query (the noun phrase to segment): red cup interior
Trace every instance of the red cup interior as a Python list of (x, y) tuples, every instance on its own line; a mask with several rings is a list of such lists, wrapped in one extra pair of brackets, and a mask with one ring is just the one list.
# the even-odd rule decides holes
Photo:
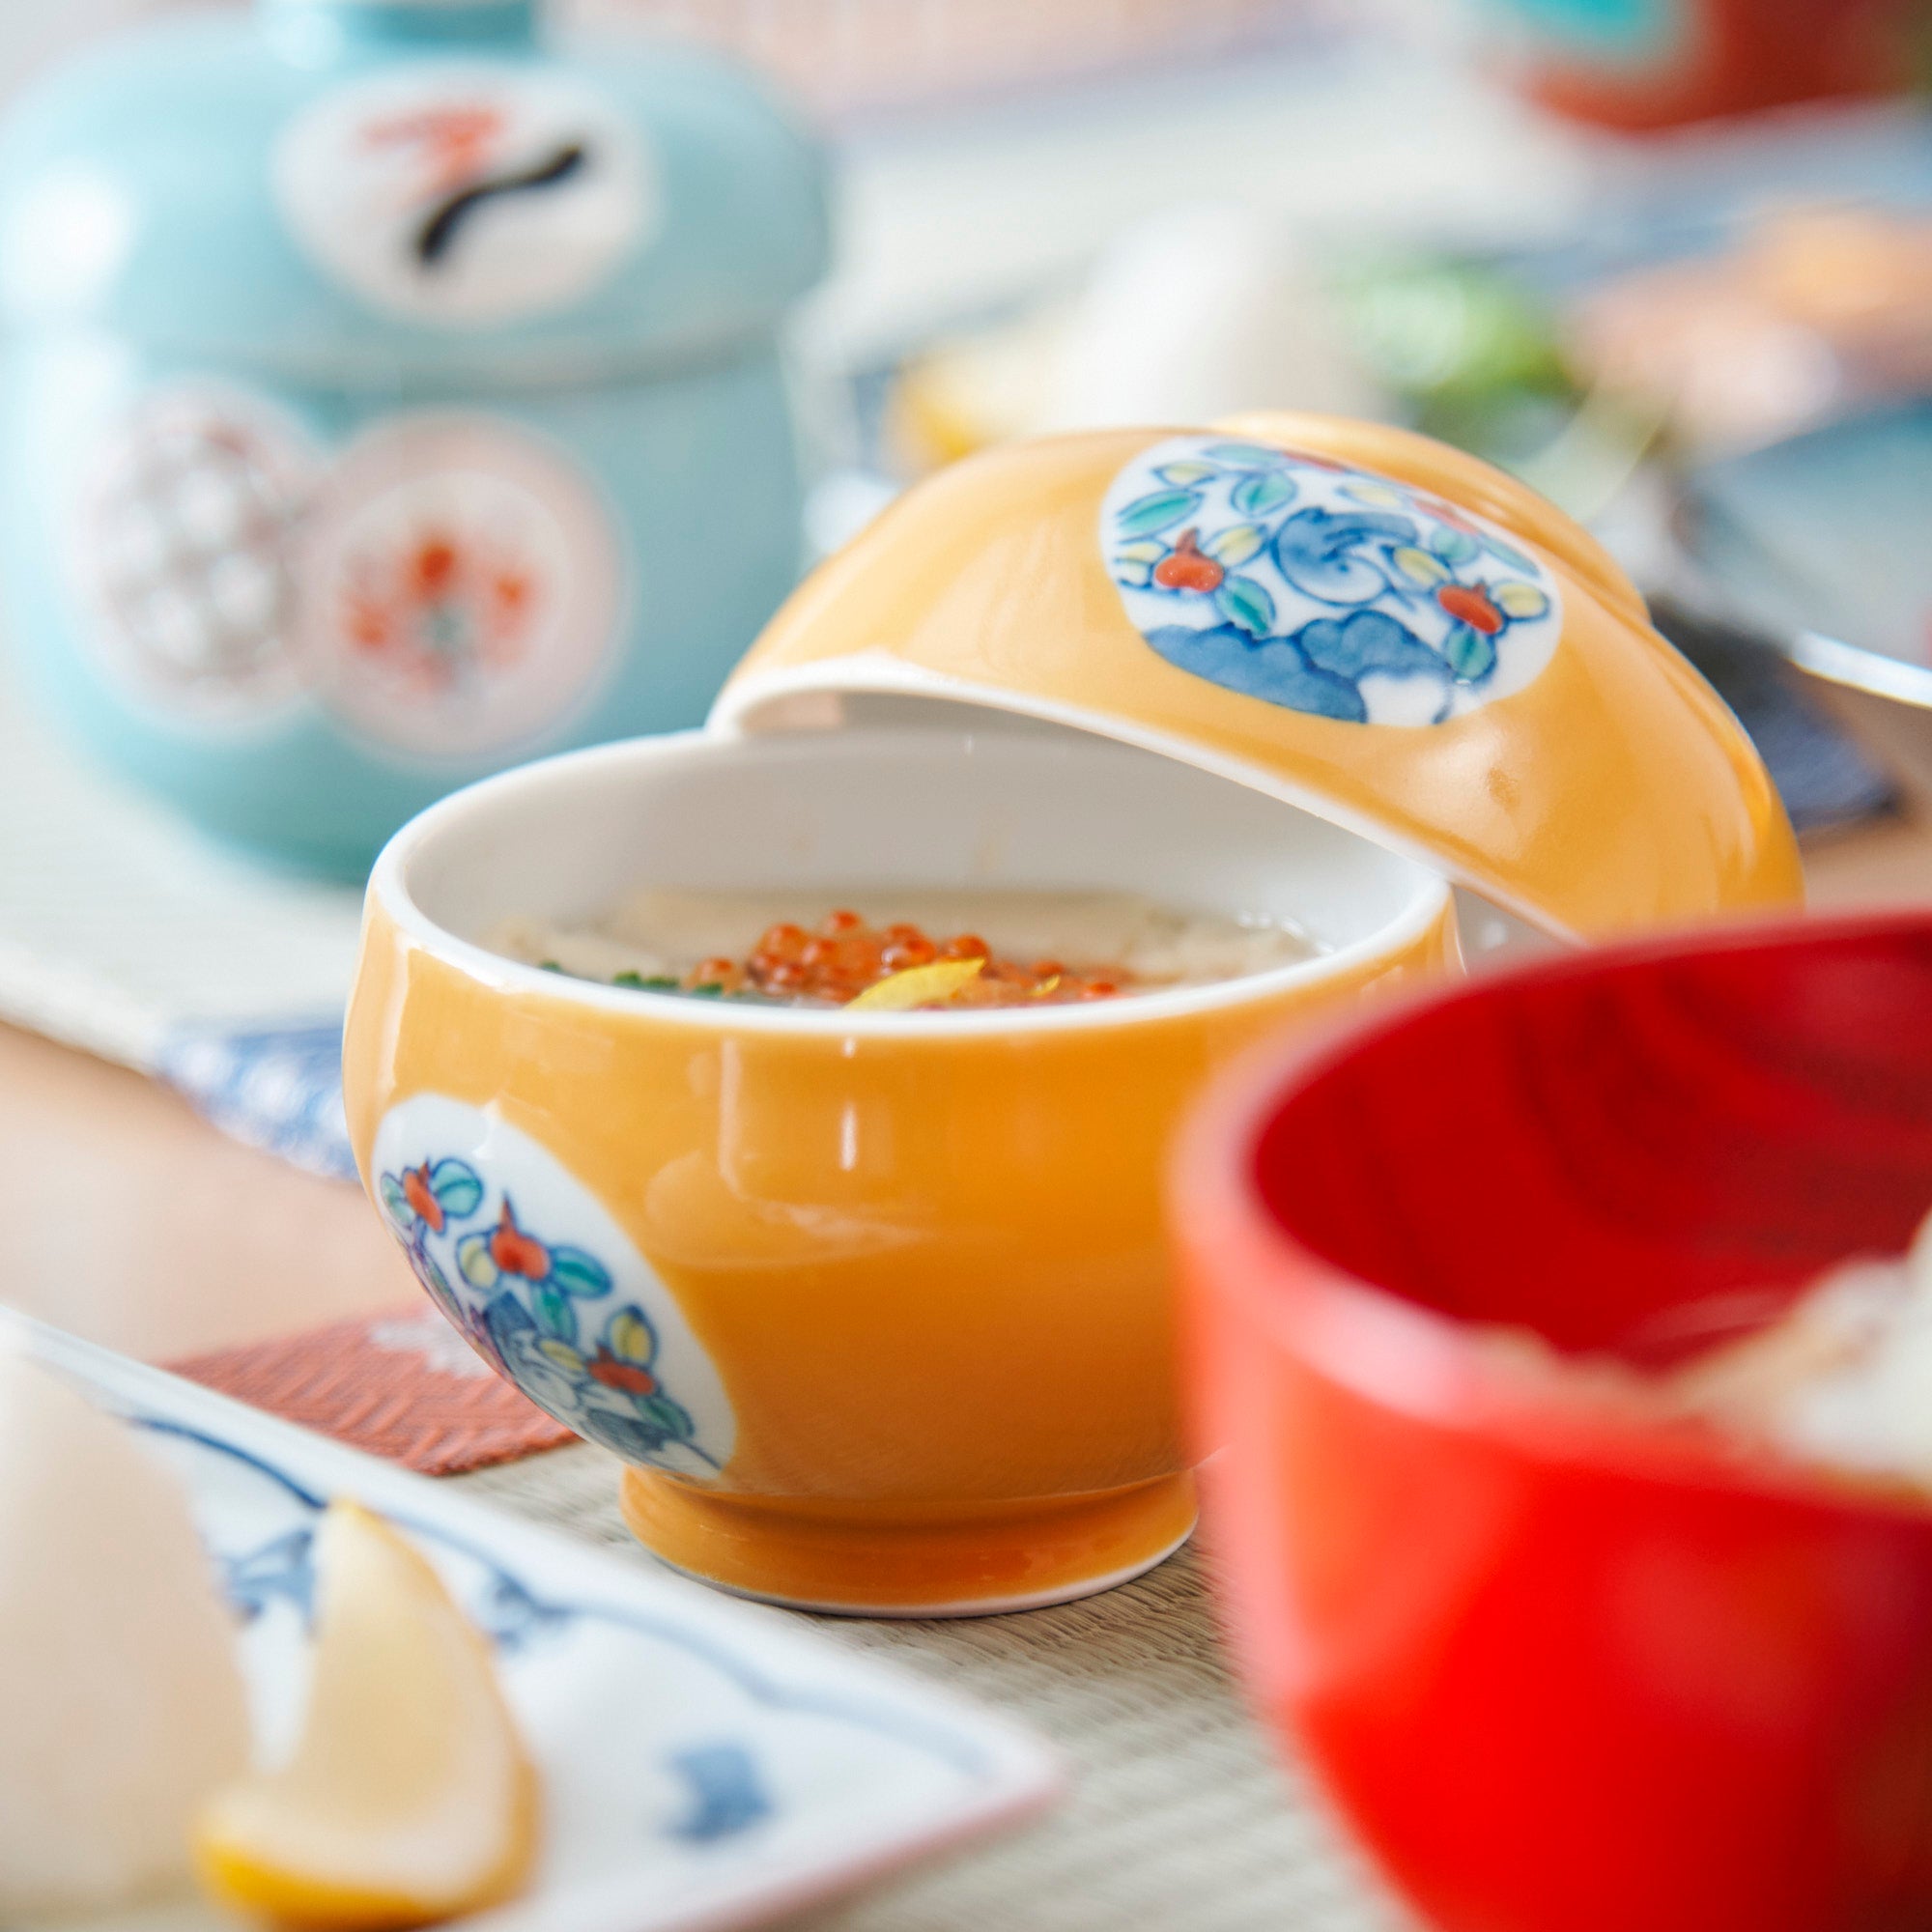
[(1183, 1151), (1174, 1200), (1186, 1274), (1194, 1413), (1208, 1469), (1208, 1528), (1228, 1577), (1236, 1633), (1261, 1708), (1293, 1735), (1387, 1870), (1435, 1922), (1455, 1932), (1812, 1932), (1932, 1923), (1932, 1514), (1804, 1472), (1646, 1439), (1640, 1421), (1569, 1423), (1511, 1407), (1471, 1341), (1477, 1324), (1527, 1325), (1560, 1348), (1656, 1363), (1759, 1319), (1841, 1259), (1903, 1249), (1932, 1201), (1932, 919), (1811, 925), (1590, 955), (1478, 983), (1386, 1019), (1208, 1104)]
[(1310, 1076), (1263, 1126), (1252, 1157), (1261, 1200), (1285, 1234), (1351, 1275), (1462, 1321), (1529, 1325), (1560, 1348), (1666, 1356), (1746, 1318), (1761, 1296), (1792, 1293), (1848, 1255), (1900, 1252), (1932, 1204), (1932, 923), (1915, 920), (1582, 962), (1486, 984), (1383, 1030)]

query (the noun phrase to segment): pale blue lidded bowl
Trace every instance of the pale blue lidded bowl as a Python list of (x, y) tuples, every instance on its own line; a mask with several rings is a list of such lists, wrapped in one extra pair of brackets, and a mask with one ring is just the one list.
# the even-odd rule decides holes
[(261, 0), (253, 15), (199, 18), (116, 39), (42, 81), (0, 134), (1, 555), (12, 638), (27, 676), (102, 756), (221, 838), (309, 868), (358, 876), (391, 830), (447, 790), (524, 757), (600, 740), (691, 725), (794, 580), (801, 560), (801, 469), (780, 337), (788, 309), (821, 273), (828, 252), (822, 161), (815, 144), (754, 82), (698, 51), (640, 40), (595, 45), (553, 41), (530, 0)]

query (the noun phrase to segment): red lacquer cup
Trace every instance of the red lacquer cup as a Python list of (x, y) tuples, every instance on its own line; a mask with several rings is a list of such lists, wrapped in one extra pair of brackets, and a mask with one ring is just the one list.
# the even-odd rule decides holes
[(1607, 1350), (1652, 1365), (1759, 1320), (1837, 1261), (1904, 1247), (1932, 1200), (1932, 918), (1801, 925), (1599, 953), (1477, 983), (1224, 1086), (1201, 1111), (1179, 1157), (1174, 1201), (1186, 1272), (1194, 1424), (1208, 1468), (1208, 1522), (1251, 1690), (1266, 1719), (1313, 1760), (1334, 1800), (1398, 1886), (1445, 1932), (1874, 1932), (1932, 1923), (1932, 1512), (1600, 1405), (1577, 1405), (1476, 1345), (1478, 1324), (1527, 1325), (1564, 1350)]

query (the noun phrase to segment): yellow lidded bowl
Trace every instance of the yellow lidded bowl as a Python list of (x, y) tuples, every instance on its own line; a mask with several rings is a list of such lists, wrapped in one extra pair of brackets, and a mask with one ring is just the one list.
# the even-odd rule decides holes
[[(350, 1123), (367, 1186), (426, 1289), (486, 1357), (548, 1410), (625, 1460), (625, 1513), (651, 1549), (693, 1574), (774, 1601), (871, 1613), (976, 1612), (1062, 1600), (1137, 1574), (1184, 1537), (1194, 1513), (1179, 1439), (1157, 1178), (1172, 1125), (1201, 1080), (1260, 1037), (1457, 962), (1448, 871), (1556, 932), (1578, 934), (1793, 898), (1796, 858), (1774, 793), (1728, 712), (1650, 630), (1634, 593), (1582, 533), (1481, 466), (1395, 432), (1281, 419), (1214, 432), (1115, 432), (995, 451), (927, 483), (799, 591), (733, 678), (707, 731), (576, 753), (489, 780), (434, 807), (397, 837), (375, 870), (344, 1059)], [(493, 950), (507, 921), (583, 922), (639, 888), (846, 893), (984, 887), (1126, 891), (1186, 908), (1293, 917), (1324, 943), (1321, 956), (1237, 980), (1073, 1008), (870, 1013), (712, 1003), (560, 978)]]

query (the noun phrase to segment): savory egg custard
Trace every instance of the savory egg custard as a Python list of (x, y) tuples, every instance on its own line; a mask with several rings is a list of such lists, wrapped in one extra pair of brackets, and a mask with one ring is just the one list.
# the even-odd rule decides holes
[(602, 917), (580, 925), (515, 921), (496, 934), (497, 948), (514, 958), (578, 978), (648, 992), (808, 1007), (887, 1010), (1005, 1009), (1086, 1003), (1239, 978), (1308, 960), (1323, 950), (1307, 933), (1277, 919), (1181, 910), (1125, 893), (866, 889), (845, 893), (641, 893)]

